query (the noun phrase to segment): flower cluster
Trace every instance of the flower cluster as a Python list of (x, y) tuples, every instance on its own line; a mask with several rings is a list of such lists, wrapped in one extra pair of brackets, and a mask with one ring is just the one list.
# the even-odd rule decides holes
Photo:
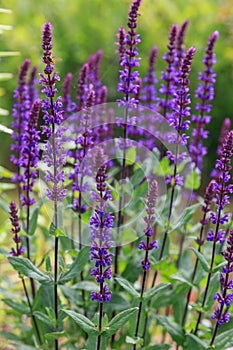
[(107, 177), (106, 172), (106, 165), (101, 165), (97, 172), (96, 178), (97, 190), (99, 192), (93, 194), (93, 198), (97, 203), (95, 211), (90, 220), (90, 224), (91, 250), (90, 248), (91, 260), (95, 260), (95, 268), (91, 272), (91, 276), (95, 276), (96, 282), (100, 284), (100, 292), (92, 292), (91, 295), (92, 300), (96, 300), (100, 303), (105, 302), (103, 301), (109, 302), (111, 298), (111, 292), (104, 283), (106, 279), (110, 279), (112, 274), (111, 269), (112, 255), (109, 251), (109, 249), (112, 245), (110, 239), (112, 231), (111, 229), (114, 225), (114, 218), (112, 214), (107, 211), (108, 204), (108, 200), (112, 199), (110, 191), (106, 189), (106, 181)]
[(219, 35), (219, 34), (216, 30), (209, 38), (206, 50), (206, 54), (203, 60), (203, 64), (205, 65), (205, 70), (199, 74), (199, 80), (200, 82), (196, 91), (195, 97), (201, 101), (197, 103), (195, 108), (198, 114), (192, 116), (192, 120), (196, 125), (192, 132), (192, 139), (189, 148), (192, 159), (196, 166), (201, 170), (203, 169), (203, 161), (204, 157), (207, 153), (207, 148), (203, 144), (203, 140), (208, 138), (208, 131), (204, 129), (206, 125), (210, 123), (211, 117), (210, 115), (212, 107), (211, 101), (213, 101), (214, 97), (214, 84), (216, 80), (216, 75), (213, 70), (213, 66), (216, 62), (214, 50), (214, 47)]
[[(191, 66), (192, 62), (195, 52), (195, 48), (193, 47), (188, 49), (181, 66), (179, 76), (177, 89), (174, 95), (174, 101), (175, 103), (173, 111), (168, 119), (170, 126), (172, 126), (176, 132), (174, 133), (170, 133), (169, 140), (170, 143), (176, 144), (184, 146), (187, 145), (188, 137), (183, 131), (188, 130), (190, 121), (186, 119), (190, 116), (190, 108), (189, 106), (191, 102), (190, 99), (189, 88), (188, 86), (190, 82), (188, 78), (191, 70)], [(178, 154), (178, 151), (174, 155), (171, 151), (167, 151), (167, 158), (173, 163), (177, 164), (182, 161), (187, 157), (186, 153)], [(174, 174), (174, 176), (168, 176), (165, 183), (169, 184), (183, 186), (183, 181), (182, 177), (178, 174)]]
[[(128, 21), (127, 26), (129, 27), (127, 34), (123, 28), (120, 28), (117, 36), (119, 40), (118, 45), (118, 50), (120, 57), (120, 65), (124, 68), (120, 72), (120, 81), (118, 85), (118, 91), (124, 93), (123, 105), (138, 105), (138, 97), (140, 86), (139, 72), (133, 69), (139, 66), (139, 59), (138, 55), (137, 46), (140, 42), (139, 36), (136, 32), (137, 24), (137, 18), (139, 15), (138, 11), (142, 0), (135, 0), (132, 5), (128, 14)], [(122, 103), (121, 99), (119, 102)]]
[(176, 39), (178, 28), (177, 24), (173, 24), (170, 31), (169, 38), (168, 50), (163, 57), (163, 58), (167, 63), (166, 71), (162, 71), (161, 80), (165, 82), (161, 84), (159, 91), (164, 97), (159, 97), (157, 103), (159, 107), (163, 109), (161, 112), (165, 118), (169, 117), (170, 113), (174, 108), (174, 93), (175, 95), (178, 80), (178, 76), (177, 65), (178, 60), (176, 48)]
[(228, 323), (230, 320), (230, 314), (228, 311), (233, 301), (233, 281), (230, 277), (230, 275), (233, 271), (233, 230), (229, 230), (231, 231), (227, 240), (227, 244), (226, 251), (222, 254), (227, 262), (226, 266), (223, 267), (222, 272), (220, 276), (221, 292), (216, 293), (214, 298), (219, 304), (216, 309), (211, 319), (217, 319), (218, 326), (224, 323)]
[(219, 229), (219, 225), (223, 225), (228, 222), (229, 217), (229, 213), (223, 213), (223, 208), (224, 210), (225, 205), (230, 204), (229, 198), (229, 194), (233, 193), (233, 185), (229, 183), (231, 177), (230, 175), (230, 171), (232, 167), (231, 164), (231, 160), (233, 153), (233, 129), (228, 134), (223, 145), (220, 157), (216, 162), (215, 168), (217, 169), (218, 173), (218, 179), (216, 179), (216, 187), (215, 191), (216, 191), (215, 199), (217, 208), (216, 213), (211, 211), (210, 216), (210, 220), (216, 227), (215, 234), (212, 229), (208, 232), (207, 239), (209, 241), (213, 241), (223, 243), (225, 234), (225, 230)]
[(20, 167), (25, 170), (22, 175), (22, 190), (26, 192), (21, 194), (21, 200), (22, 206), (26, 205), (28, 206), (34, 204), (35, 200), (29, 196), (29, 192), (32, 192), (35, 181), (38, 175), (36, 168), (38, 167), (39, 157), (39, 139), (40, 141), (39, 131), (37, 130), (39, 114), (40, 110), (40, 100), (36, 99), (32, 106), (27, 127), (22, 137), (21, 156), (20, 163)]
[(148, 72), (144, 79), (143, 80), (144, 85), (142, 89), (141, 99), (146, 103), (149, 108), (155, 109), (154, 102), (155, 104), (156, 98), (156, 90), (155, 85), (156, 85), (158, 81), (155, 74), (155, 63), (157, 55), (157, 47), (153, 46), (149, 57), (149, 61)]
[[(89, 150), (93, 143), (93, 137), (91, 128), (91, 124), (92, 108), (94, 104), (95, 98), (95, 94), (94, 90), (90, 90), (85, 103), (85, 108), (83, 107), (82, 111), (78, 112), (82, 115), (81, 121), (79, 126), (80, 128), (79, 135), (75, 137), (75, 149), (71, 153), (73, 159), (74, 165), (74, 169), (70, 172), (69, 177), (73, 182), (72, 184), (73, 200), (73, 209), (80, 213), (84, 213), (86, 210), (85, 204), (81, 204), (81, 194), (86, 192), (89, 188), (88, 183), (84, 181), (84, 177), (91, 174), (91, 170), (87, 164), (88, 149)], [(75, 197), (75, 192), (76, 190), (79, 194), (78, 198)]]
[(176, 43), (177, 61), (177, 65), (179, 68), (181, 64), (184, 57), (185, 57), (184, 46), (184, 40), (187, 28), (189, 21), (187, 20), (185, 20), (179, 29), (177, 33)]
[(155, 211), (156, 200), (158, 196), (158, 185), (156, 180), (153, 180), (149, 186), (149, 190), (147, 195), (146, 208), (147, 216), (143, 218), (147, 226), (144, 230), (144, 231), (146, 238), (146, 243), (145, 241), (141, 241), (139, 245), (139, 249), (145, 251), (145, 257), (141, 264), (144, 270), (149, 270), (150, 268), (150, 262), (148, 254), (149, 251), (158, 248), (157, 243), (157, 241), (153, 240), (155, 241), (150, 242), (150, 238), (153, 234), (153, 230), (152, 227), (155, 220), (155, 219), (154, 215)]
[(76, 110), (76, 104), (72, 101), (71, 96), (71, 92), (72, 80), (73, 76), (72, 73), (67, 73), (67, 74), (64, 80), (63, 87), (62, 103), (64, 112), (64, 119), (66, 119), (70, 114)]
[(54, 70), (55, 60), (52, 54), (52, 26), (50, 22), (46, 22), (43, 28), (42, 39), (42, 48), (44, 49), (42, 60), (45, 64), (44, 74), (40, 74), (41, 78), (39, 83), (43, 86), (42, 90), (46, 95), (46, 99), (42, 99), (42, 110), (44, 114), (43, 118), (45, 125), (42, 126), (42, 132), (46, 135), (48, 139), (45, 144), (44, 149), (44, 161), (48, 168), (54, 169), (52, 172), (48, 169), (45, 176), (45, 180), (47, 184), (52, 184), (51, 188), (47, 188), (47, 194), (48, 198), (55, 202), (62, 201), (66, 194), (66, 190), (62, 188), (62, 184), (64, 181), (64, 171), (62, 168), (66, 162), (63, 144), (64, 140), (64, 128), (60, 125), (63, 119), (62, 98), (58, 97), (54, 102), (54, 98), (57, 91), (55, 84), (60, 79)]
[(22, 140), (22, 136), (27, 127), (28, 122), (29, 118), (30, 106), (30, 100), (29, 91), (26, 80), (30, 65), (30, 60), (26, 59), (22, 64), (20, 70), (19, 69), (18, 86), (14, 92), (14, 96), (13, 96), (16, 101), (13, 106), (13, 113), (12, 113), (14, 120), (12, 123), (12, 129), (14, 130), (12, 134), (12, 138), (14, 139), (14, 143), (12, 144), (11, 149), (14, 153), (10, 158), (13, 164), (17, 165), (17, 173), (14, 177), (13, 181), (21, 182), (20, 169), (21, 152)]
[(11, 231), (14, 236), (13, 237), (13, 241), (14, 241), (16, 245), (16, 249), (12, 247), (10, 253), (13, 256), (18, 256), (23, 255), (23, 254), (25, 250), (23, 246), (21, 244), (20, 246), (21, 240), (21, 239), (19, 235), (20, 229), (21, 231), (19, 222), (18, 211), (16, 205), (16, 204), (13, 200), (10, 204), (10, 213), (9, 211), (12, 227)]
[(52, 135), (55, 124), (60, 125), (63, 119), (62, 98), (58, 97), (55, 101), (53, 100), (57, 92), (56, 86), (56, 82), (60, 80), (60, 78), (56, 72), (54, 72), (55, 59), (52, 55), (52, 46), (53, 48), (52, 39), (52, 26), (50, 22), (46, 22), (43, 28), (42, 41), (43, 55), (42, 60), (45, 64), (44, 74), (40, 73), (41, 78), (39, 82), (43, 87), (42, 92), (46, 94), (46, 99), (42, 99), (42, 110), (44, 114), (43, 118), (45, 125), (42, 126), (42, 133), (46, 134), (48, 138)]

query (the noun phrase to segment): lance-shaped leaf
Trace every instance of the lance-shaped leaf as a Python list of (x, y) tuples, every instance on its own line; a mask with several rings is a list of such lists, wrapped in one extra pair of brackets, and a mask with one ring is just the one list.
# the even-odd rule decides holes
[(9, 257), (9, 260), (14, 269), (18, 271), (22, 274), (33, 279), (34, 279), (43, 284), (43, 283), (47, 283), (51, 282), (51, 278), (47, 275), (40, 271), (29, 259), (25, 258), (13, 257)]
[(137, 313), (138, 307), (136, 307), (134, 308), (128, 309), (121, 312), (112, 319), (109, 323), (107, 329), (103, 334), (103, 336), (109, 337), (116, 333), (119, 329), (123, 327), (126, 322)]

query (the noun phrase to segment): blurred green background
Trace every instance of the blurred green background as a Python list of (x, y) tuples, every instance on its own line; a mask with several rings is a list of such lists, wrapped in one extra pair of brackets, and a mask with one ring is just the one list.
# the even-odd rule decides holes
[[(103, 83), (107, 85), (109, 93), (108, 98), (109, 102), (115, 101), (117, 97), (117, 86), (119, 66), (115, 43), (118, 26), (126, 26), (128, 9), (132, 2), (128, 0), (0, 0), (0, 7), (12, 9), (12, 14), (1, 14), (0, 23), (14, 26), (12, 30), (7, 30), (0, 36), (1, 44), (1, 51), (20, 51), (20, 56), (5, 57), (1, 58), (1, 72), (9, 72), (13, 73), (13, 78), (7, 81), (1, 81), (0, 92), (1, 99), (0, 107), (9, 110), (9, 116), (1, 116), (1, 123), (9, 127), (11, 123), (12, 94), (17, 84), (17, 72), (23, 60), (29, 56), (33, 65), (38, 65), (40, 71), (44, 70), (41, 60), (41, 29), (44, 22), (50, 20), (54, 29), (54, 55), (58, 58), (56, 68), (61, 77), (61, 82), (67, 72), (72, 72), (75, 78), (73, 86), (74, 96), (76, 87), (75, 81), (79, 70), (90, 54), (101, 48), (103, 50), (102, 73)], [(138, 30), (141, 35), (142, 42), (139, 46), (139, 53), (142, 58), (140, 72), (142, 77), (145, 73), (150, 49), (152, 45), (158, 45), (157, 77), (160, 78), (160, 71), (165, 67), (162, 57), (166, 49), (168, 33), (172, 23), (182, 24), (185, 19), (190, 19), (186, 40), (186, 48), (192, 45), (196, 46), (197, 50), (191, 75), (191, 92), (193, 93), (197, 85), (197, 75), (202, 66), (201, 62), (205, 52), (206, 43), (211, 33), (217, 29), (221, 34), (216, 46), (217, 64), (215, 68), (217, 74), (216, 95), (212, 114), (213, 118), (210, 127), (211, 134), (208, 143), (210, 151), (206, 161), (206, 180), (210, 169), (214, 165), (215, 153), (221, 125), (224, 118), (232, 116), (233, 54), (233, 0), (144, 0), (141, 7)], [(11, 167), (8, 160), (10, 139), (9, 135), (1, 134), (1, 164)]]

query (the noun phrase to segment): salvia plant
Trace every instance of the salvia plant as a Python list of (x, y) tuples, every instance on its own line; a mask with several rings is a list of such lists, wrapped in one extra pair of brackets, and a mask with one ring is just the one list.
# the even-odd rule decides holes
[[(42, 30), (41, 58), (43, 63), (43, 73), (27, 58), (22, 62), (18, 75), (18, 84), (13, 94), (11, 162), (16, 169), (10, 178), (14, 184), (14, 199), (0, 205), (9, 215), (8, 248), (3, 247), (0, 252), (6, 256), (11, 274), (15, 269), (14, 284), (6, 277), (1, 288), (6, 316), (0, 336), (6, 349), (37, 349), (97, 350), (118, 349), (166, 350), (170, 349), (199, 350), (210, 349), (221, 350), (233, 347), (232, 328), (233, 279), (232, 178), (233, 132), (230, 119), (222, 114), (222, 131), (213, 137), (219, 138), (215, 166), (209, 175), (209, 182), (201, 197), (199, 188), (204, 182), (202, 176), (205, 169), (205, 159), (209, 151), (205, 141), (209, 136), (208, 126), (212, 121), (211, 113), (214, 102), (216, 75), (214, 69), (216, 63), (215, 50), (219, 34), (217, 30), (210, 34), (203, 57), (203, 70), (197, 75), (191, 71), (196, 51), (195, 46), (185, 47), (185, 37), (189, 23), (186, 19), (181, 25), (173, 24), (168, 32), (168, 44), (163, 55), (155, 44), (149, 53), (148, 66), (145, 76), (140, 76), (140, 28), (139, 19), (142, 0), (132, 0), (125, 27), (120, 27), (117, 34), (116, 53), (119, 58), (119, 79), (116, 101), (108, 101), (108, 90), (101, 80), (101, 61), (104, 54), (101, 49), (91, 54), (78, 73), (67, 73), (61, 86), (53, 50), (54, 41), (52, 24), (46, 21)], [(165, 67), (160, 76), (156, 69), (156, 65), (161, 56)], [(190, 81), (196, 79), (197, 89), (192, 91)]]

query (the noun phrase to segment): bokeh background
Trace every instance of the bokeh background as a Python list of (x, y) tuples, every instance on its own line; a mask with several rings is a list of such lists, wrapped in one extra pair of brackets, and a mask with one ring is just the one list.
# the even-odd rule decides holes
[[(103, 49), (103, 56), (101, 73), (103, 82), (108, 88), (108, 102), (114, 102), (118, 96), (117, 91), (118, 72), (119, 68), (115, 42), (119, 26), (126, 26), (128, 9), (131, 3), (129, 0), (12, 0), (0, 0), (0, 7), (11, 9), (12, 13), (0, 13), (0, 23), (13, 26), (13, 30), (5, 30), (0, 37), (1, 43), (1, 51), (19, 51), (19, 56), (1, 57), (0, 72), (12, 73), (12, 79), (0, 81), (0, 107), (9, 111), (9, 115), (1, 116), (0, 123), (7, 126), (11, 124), (12, 95), (17, 83), (17, 72), (24, 58), (31, 58), (31, 64), (39, 66), (39, 71), (43, 71), (43, 65), (41, 61), (41, 29), (45, 21), (51, 21), (54, 29), (54, 54), (57, 59), (56, 68), (62, 81), (67, 72), (72, 72), (74, 76), (73, 93), (75, 97), (76, 86), (75, 82), (80, 68), (90, 55), (99, 49)], [(141, 59), (140, 73), (143, 78), (146, 71), (149, 51), (152, 45), (158, 45), (158, 57), (156, 65), (157, 77), (160, 78), (160, 71), (166, 67), (162, 57), (166, 50), (167, 40), (172, 23), (182, 24), (185, 19), (189, 19), (189, 25), (186, 38), (186, 48), (193, 45), (198, 49), (196, 54), (191, 75), (191, 93), (193, 94), (198, 83), (197, 79), (198, 73), (203, 67), (201, 62), (205, 52), (206, 43), (211, 33), (217, 29), (221, 34), (216, 46), (217, 63), (215, 69), (217, 74), (216, 93), (212, 114), (213, 118), (210, 127), (210, 137), (208, 141), (209, 153), (206, 159), (204, 184), (208, 181), (208, 175), (214, 163), (218, 139), (222, 121), (226, 117), (232, 118), (233, 112), (233, 45), (233, 0), (144, 0), (141, 7), (138, 30), (141, 35), (142, 42), (139, 46), (139, 52)], [(9, 161), (10, 136), (0, 132), (1, 142), (0, 163), (7, 167), (12, 168)]]

